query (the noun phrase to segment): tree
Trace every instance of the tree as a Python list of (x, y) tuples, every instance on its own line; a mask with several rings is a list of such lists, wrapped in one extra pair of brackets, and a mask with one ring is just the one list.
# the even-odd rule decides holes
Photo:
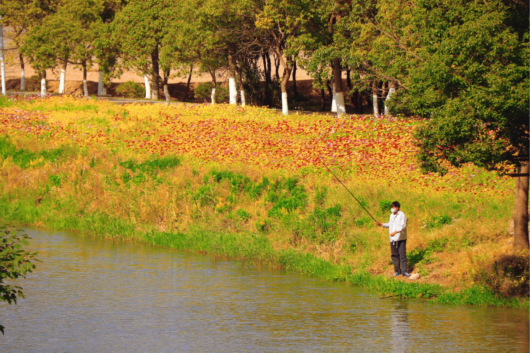
[(312, 1), (304, 0), (298, 0), (294, 1), (286, 0), (271, 0), (266, 2), (264, 7), (257, 16), (256, 27), (267, 32), (270, 39), (270, 49), (280, 61), (284, 69), (284, 73), (280, 83), (282, 99), (282, 111), (284, 115), (289, 115), (287, 86), (290, 76), (293, 69), (294, 63), (302, 48), (301, 44), (308, 35), (307, 29), (310, 23), (315, 20), (316, 15), (314, 5)]
[(23, 54), (22, 48), (28, 32), (31, 28), (37, 26), (50, 14), (54, 12), (59, 2), (54, 0), (48, 1), (16, 0), (4, 0), (0, 6), (1, 22), (8, 30), (7, 37), (12, 40), (13, 46), (13, 50), (18, 49), (18, 60), (20, 64), (21, 74), (21, 90), (25, 90), (25, 58)]
[[(161, 80), (163, 85), (167, 85), (171, 68), (169, 61), (164, 61), (164, 66), (160, 68), (160, 58), (161, 46), (166, 42), (162, 40), (167, 34), (170, 25), (176, 17), (180, 7), (178, 2), (161, 0), (150, 0), (144, 1), (132, 0), (117, 14), (112, 24), (112, 35), (116, 46), (120, 51), (123, 68), (134, 70), (141, 76), (147, 75), (152, 78), (150, 82), (152, 99), (158, 99)], [(163, 77), (159, 74), (162, 68)]]
[[(25, 278), (26, 274), (31, 273), (35, 267), (34, 261), (39, 261), (35, 259), (36, 253), (32, 253), (24, 250), (22, 246), (27, 245), (30, 237), (21, 230), (19, 230), (2, 227), (0, 230), (0, 299), (8, 304), (17, 303), (17, 298), (25, 298), (21, 287), (11, 284), (5, 284), (5, 280), (15, 280), (21, 277)], [(4, 326), (0, 325), (0, 331), (4, 334)]]
[(529, 149), (528, 93), (529, 26), (527, 2), (509, 1), (421, 0), (409, 1), (379, 0), (376, 8), (359, 7), (357, 14), (363, 18), (363, 31), (372, 31), (378, 51), (371, 51), (369, 57), (374, 74), (395, 84), (397, 91), (387, 104), (396, 112), (421, 115), (430, 118), (425, 126), (416, 132), (420, 151), (419, 157), (424, 171), (445, 172), (444, 161), (456, 166), (471, 162), (478, 166), (503, 173), (512, 168), (519, 169), (514, 213), (515, 229), (515, 247), (528, 249), (528, 167)]

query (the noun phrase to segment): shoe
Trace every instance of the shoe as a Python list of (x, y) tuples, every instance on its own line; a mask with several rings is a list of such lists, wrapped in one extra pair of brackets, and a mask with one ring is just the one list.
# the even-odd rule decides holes
[(401, 273), (395, 272), (395, 277), (399, 276), (400, 274)]
[(403, 277), (409, 277), (409, 275), (406, 271), (403, 275)]

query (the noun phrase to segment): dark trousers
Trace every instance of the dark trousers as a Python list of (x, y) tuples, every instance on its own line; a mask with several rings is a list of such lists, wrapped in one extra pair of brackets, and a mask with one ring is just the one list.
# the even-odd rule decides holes
[(406, 247), (406, 240), (401, 240), (394, 244), (390, 241), (391, 252), (391, 256), (394, 266), (395, 272), (402, 274), (407, 272), (407, 268)]

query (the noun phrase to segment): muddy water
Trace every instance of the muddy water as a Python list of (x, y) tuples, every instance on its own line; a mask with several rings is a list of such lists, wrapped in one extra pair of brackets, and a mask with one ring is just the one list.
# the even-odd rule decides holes
[(528, 351), (529, 315), (523, 310), (433, 305), (425, 302), (385, 299), (344, 284), (326, 283), (291, 273), (277, 272), (245, 266), (232, 261), (216, 261), (208, 257), (134, 244), (120, 244), (72, 234), (28, 231), (32, 237), (31, 248), (40, 252), (38, 269), (25, 280), (20, 281), (27, 298), (12, 306), (0, 304), (0, 323), (6, 326), (6, 335), (0, 338), (0, 352), (170, 352), (297, 351), (424, 352), (478, 351), (507, 352)]

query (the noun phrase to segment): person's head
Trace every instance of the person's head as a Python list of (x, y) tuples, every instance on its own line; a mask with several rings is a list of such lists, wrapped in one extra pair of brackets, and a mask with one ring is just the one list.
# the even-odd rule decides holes
[(400, 203), (398, 201), (394, 201), (393, 203), (392, 201), (391, 207), (391, 211), (393, 214), (397, 213), (400, 209)]

